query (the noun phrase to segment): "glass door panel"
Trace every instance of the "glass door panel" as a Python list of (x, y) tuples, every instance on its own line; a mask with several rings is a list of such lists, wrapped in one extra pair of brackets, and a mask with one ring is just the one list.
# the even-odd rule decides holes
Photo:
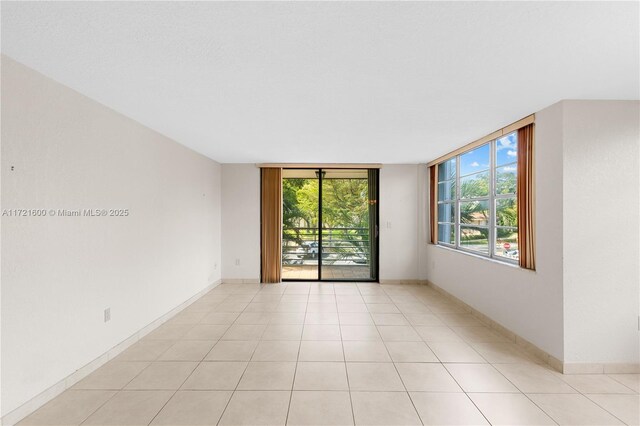
[[(321, 279), (325, 281), (352, 281), (375, 280), (377, 276), (377, 266), (375, 262), (377, 255), (377, 191), (372, 191), (371, 182), (372, 171), (365, 169), (322, 169), (321, 174), (321, 222), (322, 226), (321, 245)], [(377, 169), (373, 174), (377, 179)]]
[(282, 280), (316, 280), (320, 279), (319, 268), (320, 237), (319, 232), (320, 211), (319, 206), (320, 169), (283, 169), (282, 178), (283, 215), (282, 238)]
[(282, 280), (366, 281), (376, 281), (378, 272), (378, 203), (378, 169), (283, 169), (282, 191), (283, 203), (282, 250)]

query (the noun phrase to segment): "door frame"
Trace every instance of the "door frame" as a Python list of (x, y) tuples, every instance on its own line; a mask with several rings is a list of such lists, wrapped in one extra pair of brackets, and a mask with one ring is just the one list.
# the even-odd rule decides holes
[[(281, 282), (371, 282), (375, 283), (379, 282), (379, 268), (380, 264), (379, 259), (380, 248), (379, 243), (379, 223), (380, 185), (379, 168), (369, 168), (349, 167), (349, 169), (358, 170), (374, 170), (376, 177), (376, 201), (375, 205), (376, 215), (375, 231), (375, 257), (376, 261), (375, 268), (375, 278), (357, 279), (337, 279), (329, 281), (322, 279), (322, 252), (323, 248), (322, 241), (322, 196), (323, 170), (341, 169), (342, 168), (323, 167), (285, 167), (282, 169), (297, 170), (314, 170), (318, 171), (318, 188), (319, 186), (318, 198), (318, 278), (294, 279), (281, 278)], [(373, 238), (370, 234), (369, 238)], [(372, 257), (374, 253), (370, 253)], [(367, 178), (368, 186), (369, 182)]]

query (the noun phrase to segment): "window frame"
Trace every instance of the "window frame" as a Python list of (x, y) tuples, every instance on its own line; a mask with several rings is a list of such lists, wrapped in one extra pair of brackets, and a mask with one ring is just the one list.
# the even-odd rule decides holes
[[(515, 133), (517, 146), (518, 131), (514, 130), (508, 133), (498, 136), (481, 144), (468, 149), (437, 163), (436, 186), (439, 190), (441, 183), (449, 183), (452, 179), (440, 181), (439, 168), (448, 161), (455, 160), (455, 197), (448, 200), (442, 200), (436, 199), (436, 214), (440, 209), (440, 205), (453, 203), (455, 210), (455, 222), (443, 222), (438, 214), (436, 226), (436, 235), (435, 244), (440, 246), (489, 259), (515, 265), (520, 264), (518, 259), (506, 257), (496, 254), (498, 229), (515, 229), (517, 233), (520, 226), (503, 226), (497, 224), (497, 201), (501, 199), (513, 199), (518, 200), (517, 185), (513, 193), (496, 194), (498, 169), (509, 166), (518, 164), (518, 157), (512, 162), (498, 165), (497, 150), (497, 141)], [(472, 173), (461, 176), (461, 157), (470, 152), (481, 148), (489, 144), (489, 169)], [(461, 178), (485, 172), (489, 174), (489, 190), (487, 196), (467, 198), (462, 198)], [(461, 222), (461, 204), (472, 201), (487, 202), (489, 218), (487, 225), (465, 224)], [(476, 250), (472, 250), (461, 245), (461, 227), (473, 228), (487, 230), (487, 243), (488, 253)], [(453, 244), (440, 241), (440, 225), (453, 225), (455, 240)], [(516, 170), (516, 183), (519, 171)], [(438, 193), (436, 198), (440, 198)]]

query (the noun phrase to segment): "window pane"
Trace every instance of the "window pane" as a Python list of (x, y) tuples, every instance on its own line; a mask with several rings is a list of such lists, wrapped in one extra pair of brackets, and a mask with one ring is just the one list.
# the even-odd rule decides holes
[(513, 164), (498, 168), (496, 171), (496, 194), (515, 194), (517, 186), (517, 164)]
[(473, 174), (460, 179), (460, 183), (461, 199), (470, 198), (487, 197), (489, 194), (489, 172), (482, 172), (477, 174)]
[(438, 181), (441, 182), (446, 180), (450, 180), (455, 178), (456, 174), (456, 159), (455, 157), (451, 159), (438, 165)]
[(490, 144), (485, 144), (460, 156), (460, 174), (461, 176), (486, 170), (489, 168), (490, 160)]
[(511, 197), (509, 198), (504, 198), (496, 199), (496, 225), (501, 226), (518, 227), (517, 208), (517, 201), (515, 197)]
[(517, 228), (496, 228), (496, 236), (495, 255), (506, 258), (517, 260), (519, 257)]
[(455, 180), (451, 181), (445, 182), (438, 184), (438, 201), (452, 200), (455, 199), (456, 194), (455, 189), (456, 191), (456, 184)]
[(466, 224), (485, 226), (489, 225), (489, 200), (478, 200), (480, 201), (462, 202), (460, 204), (460, 222)]
[(455, 224), (438, 224), (438, 241), (440, 242), (455, 245)]
[(489, 255), (488, 233), (488, 229), (484, 228), (479, 228), (464, 226), (460, 226), (460, 246), (466, 249), (475, 251)]
[(455, 222), (455, 203), (443, 203), (438, 205), (438, 222), (451, 222), (451, 223)]
[(517, 132), (513, 132), (501, 138), (496, 140), (496, 165), (499, 166), (505, 164), (511, 163), (517, 161)]

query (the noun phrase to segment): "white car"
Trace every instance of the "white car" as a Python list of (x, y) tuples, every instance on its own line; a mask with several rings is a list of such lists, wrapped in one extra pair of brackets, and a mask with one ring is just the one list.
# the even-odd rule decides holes
[(296, 253), (300, 256), (311, 255), (312, 258), (316, 258), (318, 254), (319, 250), (318, 242), (314, 241), (306, 241), (301, 244), (301, 246), (296, 249)]

